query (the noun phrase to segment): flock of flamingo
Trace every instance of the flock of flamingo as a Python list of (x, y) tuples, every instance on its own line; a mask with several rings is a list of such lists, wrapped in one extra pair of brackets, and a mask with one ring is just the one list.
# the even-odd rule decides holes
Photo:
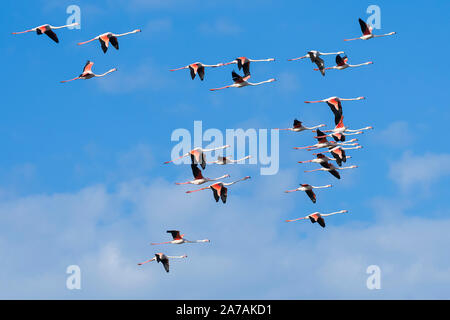
[[(299, 147), (293, 149), (311, 151), (323, 149), (328, 149), (319, 153), (312, 153), (317, 157), (312, 159), (298, 162), (299, 163), (318, 163), (320, 168), (305, 171), (303, 172), (326, 171), (341, 180), (340, 170), (358, 168), (354, 165), (343, 167), (341, 165), (351, 158), (345, 151), (363, 148), (353, 139), (346, 141), (346, 136), (362, 134), (365, 130), (374, 129), (370, 126), (358, 129), (348, 129), (343, 122), (343, 116), (342, 101), (362, 100), (364, 97), (345, 99), (334, 96), (329, 98), (315, 101), (305, 101), (305, 103), (316, 103), (325, 102), (334, 114), (335, 126), (332, 130), (319, 130), (324, 124), (308, 127), (303, 125), (301, 121), (295, 118), (292, 128), (276, 129), (297, 132), (316, 130), (317, 144)], [(190, 157), (193, 179), (185, 182), (177, 182), (176, 185), (200, 185), (211, 182), (208, 186), (197, 189), (186, 191), (188, 194), (208, 189), (212, 190), (215, 202), (221, 201), (225, 204), (227, 200), (228, 187), (242, 181), (249, 180), (250, 175), (231, 182), (220, 181), (231, 176), (226, 174), (216, 178), (210, 178), (204, 177), (201, 169), (205, 170), (207, 164), (214, 164), (223, 165), (245, 161), (251, 155), (238, 159), (231, 159), (220, 155), (216, 161), (206, 162), (206, 153), (224, 149), (230, 147), (229, 145), (219, 147), (210, 149), (196, 148), (176, 159), (164, 162), (166, 164), (170, 163), (185, 157)], [(205, 68), (209, 67), (214, 68), (235, 64), (243, 72), (243, 76), (232, 70), (232, 84), (209, 90), (214, 91), (230, 88), (241, 88), (247, 86), (255, 86), (277, 81), (273, 78), (255, 83), (247, 81), (251, 78), (250, 67), (251, 62), (266, 62), (275, 61), (275, 58), (261, 59), (251, 59), (244, 57), (239, 57), (230, 62), (208, 65), (196, 62), (180, 68), (172, 69), (170, 71), (189, 69), (192, 80), (197, 76), (203, 81), (205, 76)], [(308, 58), (318, 67), (313, 69), (325, 76), (325, 71), (334, 69), (339, 70), (373, 64), (371, 61), (353, 65), (348, 63), (348, 56), (341, 56), (344, 52), (323, 53), (312, 49), (306, 55), (288, 60), (295, 61)], [(129, 32), (118, 34), (107, 32), (86, 41), (77, 44), (82, 45), (98, 40), (104, 53), (108, 51), (109, 43), (118, 51), (119, 47), (118, 38), (123, 36), (141, 32), (140, 28)], [(59, 43), (59, 38), (53, 30), (75, 27), (79, 23), (74, 23), (61, 26), (54, 26), (47, 24), (12, 34), (19, 34), (34, 32), (38, 35), (46, 34), (54, 42)], [(315, 212), (305, 216), (285, 221), (290, 222), (309, 219), (313, 223), (317, 223), (325, 229), (325, 222), (324, 217), (347, 212), (346, 209), (330, 213)], [(94, 62), (88, 60), (85, 65), (81, 74), (74, 78), (60, 82), (64, 83), (80, 79), (88, 79), (104, 76), (118, 70), (113, 68), (102, 74), (95, 74), (92, 70)], [(191, 241), (184, 238), (184, 234), (180, 234), (180, 230), (168, 230), (172, 237), (172, 241), (153, 243), (151, 245), (192, 243), (210, 243), (209, 239)], [(360, 38), (344, 39), (344, 41), (363, 40), (393, 35), (395, 32), (379, 35), (372, 34), (373, 28), (361, 19), (358, 20), (363, 34)], [(159, 252), (153, 258), (137, 264), (141, 265), (154, 261), (162, 264), (166, 272), (169, 272), (169, 259), (184, 259), (188, 255), (172, 256)], [(331, 188), (331, 184), (320, 186), (313, 186), (309, 184), (302, 184), (296, 189), (284, 191), (287, 193), (304, 191), (314, 204), (317, 200), (314, 189)], [(319, 56), (335, 55), (336, 66), (325, 67), (324, 60)], [(332, 158), (323, 154), (330, 153)], [(333, 161), (338, 165), (336, 166), (329, 162)], [(334, 138), (330, 141), (326, 138)]]

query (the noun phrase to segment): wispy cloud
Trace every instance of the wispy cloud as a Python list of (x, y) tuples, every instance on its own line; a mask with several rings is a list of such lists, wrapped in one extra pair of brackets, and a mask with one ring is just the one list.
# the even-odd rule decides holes
[(426, 189), (433, 183), (446, 176), (450, 175), (450, 154), (444, 154), (426, 153), (422, 155), (415, 155), (410, 152), (405, 152), (402, 157), (391, 163), (389, 171), (389, 177), (404, 190), (408, 190), (413, 187), (413, 186), (422, 190)]
[(241, 27), (234, 22), (224, 18), (220, 18), (212, 22), (208, 22), (202, 23), (199, 27), (199, 31), (205, 34), (212, 35), (235, 35), (239, 34), (243, 31)]

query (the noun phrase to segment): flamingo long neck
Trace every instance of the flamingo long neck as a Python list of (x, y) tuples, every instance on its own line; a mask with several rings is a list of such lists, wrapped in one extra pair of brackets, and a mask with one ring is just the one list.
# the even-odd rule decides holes
[(320, 55), (336, 55), (345, 53), (341, 51), (339, 52), (325, 53), (321, 53), (320, 51)]
[(132, 31), (120, 34), (114, 34), (115, 37), (119, 37), (131, 34), (133, 34), (141, 31), (137, 30), (134, 30)]
[(359, 64), (353, 65), (348, 65), (351, 67), (357, 67), (366, 65), (371, 64), (370, 60), (369, 62), (367, 62)]
[(254, 86), (260, 85), (266, 83), (274, 81), (271, 79), (263, 81), (260, 82), (254, 83), (252, 83), (248, 82), (249, 85)]
[(234, 160), (234, 162), (238, 162), (243, 161), (247, 159), (251, 158), (250, 154), (249, 156), (246, 156), (240, 159)]
[(314, 189), (328, 188), (332, 186), (330, 185), (327, 185), (323, 186), (313, 186)]
[(61, 26), (50, 26), (52, 30), (53, 29), (59, 29), (67, 27), (71, 27), (79, 25), (79, 23), (71, 23), (73, 24), (69, 24)]
[(274, 60), (273, 58), (270, 58), (266, 59), (249, 59), (249, 61), (254, 62), (265, 62), (274, 61)]
[(98, 75), (95, 76), (97, 77), (102, 77), (106, 75), (115, 71), (117, 70), (115, 69), (110, 69), (110, 70), (102, 74)]

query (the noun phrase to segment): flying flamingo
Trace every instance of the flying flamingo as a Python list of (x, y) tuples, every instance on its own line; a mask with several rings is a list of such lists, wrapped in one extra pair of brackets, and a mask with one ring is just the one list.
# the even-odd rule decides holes
[(293, 61), (305, 58), (310, 58), (311, 62), (316, 64), (318, 68), (321, 72), (324, 77), (325, 74), (325, 67), (323, 59), (320, 58), (321, 55), (329, 55), (342, 54), (345, 52), (341, 51), (334, 53), (323, 53), (315, 50), (311, 50), (305, 55), (301, 57), (290, 59), (287, 60), (289, 61)]
[(368, 126), (363, 128), (357, 129), (350, 129), (346, 127), (343, 123), (343, 117), (342, 115), (339, 121), (336, 125), (334, 129), (330, 130), (326, 130), (322, 131), (325, 133), (332, 132), (326, 136), (331, 136), (336, 141), (345, 141), (345, 137), (348, 135), (354, 135), (363, 134), (365, 130), (369, 130), (374, 128), (372, 126)]
[(250, 74), (248, 74), (243, 77), (239, 75), (234, 71), (232, 71), (232, 78), (234, 82), (234, 84), (225, 86), (220, 88), (209, 89), (211, 90), (209, 91), (215, 91), (228, 88), (241, 88), (247, 86), (255, 86), (275, 81), (277, 80), (273, 78), (268, 80), (256, 83), (252, 83), (247, 81), (250, 79)]
[[(351, 150), (364, 148), (360, 145), (357, 146), (353, 147), (347, 147), (337, 146), (333, 148), (329, 148), (329, 150), (323, 152), (327, 152), (331, 153), (334, 158), (334, 159), (338, 165), (338, 166), (342, 166), (342, 162), (346, 162), (347, 159), (352, 157), (346, 155), (345, 150)], [(316, 155), (318, 154), (314, 154), (312, 155)]]
[(210, 188), (213, 192), (214, 199), (218, 202), (220, 198), (224, 204), (225, 202), (226, 204), (227, 196), (227, 189), (226, 187), (234, 184), (238, 182), (250, 179), (250, 175), (243, 178), (229, 183), (218, 182), (211, 185), (207, 187), (204, 187), (200, 189), (188, 191), (185, 192), (187, 193), (191, 193), (199, 191), (208, 189)]
[(294, 119), (293, 126), (292, 128), (287, 128), (283, 129), (275, 128), (275, 130), (287, 130), (295, 132), (301, 132), (307, 130), (314, 130), (318, 128), (326, 126), (324, 125), (326, 124), (322, 124), (312, 127), (306, 127), (302, 125), (302, 122), (296, 119)]
[(316, 101), (305, 101), (305, 103), (315, 103), (326, 102), (335, 116), (335, 125), (338, 122), (343, 114), (342, 106), (341, 101), (351, 101), (362, 100), (366, 98), (364, 97), (350, 98), (341, 98), (334, 96), (333, 97), (329, 97), (329, 98)]
[(148, 260), (141, 263), (138, 263), (138, 265), (142, 265), (149, 262), (154, 261), (161, 262), (163, 265), (166, 272), (169, 272), (169, 258), (174, 259), (188, 258), (187, 257), (187, 255), (177, 256), (167, 256), (163, 253), (156, 253), (154, 258)]
[(19, 32), (13, 32), (14, 35), (19, 34), (36, 31), (37, 35), (40, 35), (44, 33), (50, 38), (57, 43), (59, 43), (59, 40), (56, 34), (53, 30), (59, 29), (67, 27), (72, 27), (78, 25), (78, 23), (72, 23), (74, 24), (70, 24), (61, 26), (54, 26), (47, 24), (43, 25), (27, 30)]
[(359, 23), (363, 34), (361, 37), (349, 39), (344, 39), (344, 41), (349, 41), (362, 39), (360, 40), (366, 40), (377, 37), (381, 37), (390, 36), (396, 34), (396, 32), (392, 32), (385, 34), (379, 35), (375, 35), (372, 33), (373, 27), (368, 24), (361, 19), (359, 17)]
[(119, 48), (118, 39), (116, 38), (121, 37), (127, 35), (136, 33), (141, 32), (141, 29), (135, 29), (135, 30), (121, 34), (116, 34), (109, 32), (101, 34), (90, 40), (83, 42), (78, 43), (78, 45), (82, 45), (90, 42), (95, 40), (99, 40), (102, 49), (104, 53), (106, 53), (108, 49), (109, 45), (110, 42), (112, 46), (118, 50)]
[(319, 142), (313, 145), (301, 147), (294, 147), (293, 149), (299, 150), (303, 149), (307, 149), (308, 151), (315, 150), (328, 147), (334, 147), (338, 145), (357, 145), (357, 143), (351, 143), (357, 141), (357, 139), (353, 139), (348, 141), (349, 142), (342, 142), (328, 141), (326, 137), (328, 137), (321, 130), (317, 129), (316, 132), (317, 136), (315, 137), (318, 141)]
[(218, 156), (218, 159), (214, 161), (210, 162), (207, 163), (211, 164), (217, 164), (222, 165), (234, 163), (240, 162), (250, 158), (252, 157), (249, 155), (239, 159), (231, 159), (227, 157), (222, 156)]
[(212, 68), (223, 66), (225, 65), (223, 63), (219, 63), (214, 65), (207, 65), (200, 62), (196, 62), (191, 64), (184, 67), (169, 70), (171, 71), (175, 71), (185, 69), (190, 69), (190, 73), (192, 80), (194, 79), (197, 74), (202, 81), (204, 80), (205, 70), (206, 67), (214, 67)]
[[(326, 161), (336, 161), (336, 159), (330, 158), (326, 156), (321, 153), (317, 153), (312, 155), (316, 155), (316, 157), (315, 159), (300, 161), (297, 162), (299, 163), (314, 163), (323, 164), (328, 162)], [(351, 158), (351, 156), (346, 156), (347, 159)]]
[(354, 166), (343, 167), (337, 168), (333, 165), (327, 162), (328, 163), (322, 163), (322, 168), (315, 169), (311, 170), (304, 171), (306, 174), (306, 172), (323, 171), (327, 171), (329, 172), (338, 179), (340, 179), (340, 175), (338, 171), (336, 170), (341, 170), (357, 168), (357, 166), (353, 165)]
[(210, 240), (208, 239), (198, 240), (192, 241), (185, 239), (184, 238), (184, 234), (181, 234), (180, 236), (180, 231), (176, 230), (168, 230), (167, 233), (171, 233), (173, 240), (168, 242), (156, 243), (151, 243), (151, 245), (170, 244), (174, 244), (193, 243), (203, 243), (210, 242)]
[(191, 164), (191, 167), (194, 178), (194, 180), (189, 181), (181, 183), (174, 183), (177, 185), (192, 184), (196, 185), (200, 185), (210, 181), (216, 181), (225, 178), (230, 177), (230, 175), (228, 174), (222, 176), (214, 179), (207, 178), (203, 177), (201, 170), (199, 169), (197, 164)]
[(316, 196), (314, 192), (313, 193), (313, 189), (317, 189), (333, 187), (332, 186), (331, 184), (323, 186), (314, 186), (307, 184), (301, 184), (300, 187), (296, 188), (297, 189), (289, 190), (285, 191), (285, 193), (289, 193), (299, 191), (303, 191), (306, 193), (313, 203), (316, 203)]
[(291, 222), (307, 219), (309, 219), (312, 223), (316, 223), (317, 222), (321, 227), (325, 228), (325, 220), (322, 218), (325, 217), (330, 216), (336, 214), (342, 213), (346, 213), (349, 211), (345, 210), (341, 210), (339, 211), (326, 214), (322, 214), (318, 212), (315, 212), (306, 216), (307, 217), (303, 217), (291, 220), (286, 220), (286, 222)]
[(69, 80), (59, 81), (62, 83), (63, 83), (79, 79), (90, 79), (94, 77), (102, 77), (117, 70), (117, 68), (110, 69), (110, 70), (102, 74), (98, 75), (93, 73), (91, 69), (94, 64), (95, 63), (91, 61), (87, 61), (83, 69), (83, 72), (79, 76)]
[(239, 70), (241, 70), (243, 67), (243, 71), (245, 75), (249, 75), (250, 73), (250, 62), (266, 62), (275, 61), (275, 59), (274, 58), (262, 59), (251, 59), (244, 57), (239, 57), (234, 60), (230, 62), (224, 64), (224, 65), (237, 64)]
[[(358, 67), (366, 65), (373, 64), (373, 62), (371, 61), (359, 64), (353, 65), (347, 63), (348, 59), (347, 56), (342, 57), (339, 55), (337, 55), (336, 58), (336, 66), (325, 68), (325, 70), (329, 70), (334, 69), (341, 70), (346, 69), (350, 67)], [(317, 71), (320, 70), (316, 68), (313, 70)]]
[(199, 163), (203, 170), (206, 167), (205, 152), (211, 152), (217, 150), (224, 149), (230, 147), (230, 145), (226, 145), (220, 147), (209, 149), (203, 149), (199, 147), (198, 147), (179, 157), (175, 159), (168, 161), (164, 162), (164, 164), (169, 164), (167, 163), (173, 162), (187, 156), (191, 156), (191, 159), (192, 163), (197, 164)]

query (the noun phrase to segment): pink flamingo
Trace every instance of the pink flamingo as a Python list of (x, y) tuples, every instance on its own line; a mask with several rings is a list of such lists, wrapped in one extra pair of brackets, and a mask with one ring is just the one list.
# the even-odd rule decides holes
[(78, 45), (82, 45), (90, 42), (95, 40), (99, 40), (102, 49), (104, 53), (106, 53), (108, 49), (110, 42), (112, 44), (114, 48), (119, 49), (118, 37), (121, 37), (127, 35), (141, 32), (141, 29), (135, 29), (135, 30), (121, 34), (115, 34), (110, 32), (104, 33), (93, 38), (87, 41), (82, 42), (78, 43)]
[(375, 35), (372, 33), (373, 27), (368, 24), (361, 19), (359, 17), (359, 22), (361, 30), (363, 34), (361, 37), (349, 39), (344, 39), (344, 41), (363, 40), (368, 40), (373, 38), (380, 37), (390, 36), (396, 34), (396, 32), (392, 32), (385, 34), (379, 35)]
[(202, 81), (204, 80), (205, 70), (206, 67), (211, 67), (215, 68), (217, 67), (224, 66), (224, 64), (223, 63), (219, 63), (214, 65), (207, 65), (200, 62), (196, 62), (183, 67), (169, 70), (171, 71), (175, 71), (185, 69), (190, 69), (190, 73), (192, 80), (194, 79), (197, 74)]
[(79, 76), (69, 80), (59, 81), (62, 83), (68, 82), (79, 79), (90, 79), (94, 77), (102, 77), (117, 70), (117, 68), (110, 69), (110, 70), (102, 74), (98, 75), (93, 73), (91, 69), (94, 64), (95, 63), (91, 61), (87, 61), (83, 69), (83, 72)]
[(191, 193), (200, 191), (208, 189), (210, 189), (213, 191), (213, 195), (216, 202), (218, 202), (220, 198), (224, 204), (225, 202), (226, 204), (227, 196), (227, 189), (226, 187), (234, 184), (238, 182), (250, 179), (250, 175), (243, 178), (229, 183), (218, 182), (211, 185), (210, 186), (201, 188), (196, 190), (186, 191), (186, 193)]
[(167, 256), (163, 253), (156, 253), (154, 258), (148, 260), (140, 263), (138, 263), (138, 265), (142, 265), (153, 261), (161, 262), (166, 272), (169, 272), (169, 258), (174, 259), (188, 258), (187, 257), (187, 255), (177, 256)]
[(198, 147), (179, 157), (175, 159), (168, 161), (164, 162), (164, 164), (167, 164), (175, 161), (187, 156), (191, 156), (191, 162), (195, 164), (200, 163), (202, 169), (205, 169), (206, 165), (205, 152), (212, 152), (212, 151), (224, 149), (230, 147), (230, 145), (227, 145), (219, 147), (210, 149), (203, 149), (199, 147)]
[(184, 238), (184, 234), (180, 234), (180, 231), (176, 230), (167, 230), (166, 232), (171, 234), (173, 239), (172, 241), (167, 242), (155, 243), (151, 243), (151, 245), (170, 244), (174, 244), (193, 243), (203, 243), (210, 242), (210, 240), (208, 239), (199, 240), (191, 241)]
[(250, 62), (266, 62), (275, 61), (275, 59), (274, 58), (262, 59), (251, 59), (244, 57), (239, 57), (234, 60), (230, 62), (224, 64), (224, 65), (237, 64), (239, 70), (243, 69), (244, 74), (246, 75), (250, 74)]
[(313, 203), (316, 203), (316, 196), (314, 192), (313, 193), (313, 189), (317, 189), (326, 188), (332, 187), (332, 185), (330, 184), (323, 186), (314, 186), (307, 184), (301, 184), (300, 187), (296, 188), (297, 189), (289, 190), (285, 191), (285, 193), (289, 193), (299, 191), (303, 191), (306, 193)]
[(287, 128), (283, 129), (275, 128), (275, 130), (286, 130), (296, 132), (301, 132), (307, 130), (314, 130), (318, 128), (326, 126), (324, 125), (326, 124), (321, 124), (316, 126), (310, 127), (303, 126), (301, 121), (294, 119), (293, 126), (292, 128)]
[(290, 220), (286, 220), (286, 222), (291, 222), (308, 219), (313, 223), (317, 223), (316, 222), (323, 228), (325, 228), (325, 220), (322, 218), (329, 216), (342, 213), (346, 213), (349, 211), (345, 210), (341, 210), (339, 211), (326, 214), (318, 213), (320, 212), (315, 212), (304, 217), (299, 218)]
[(72, 23), (74, 24), (70, 24), (61, 26), (54, 26), (47, 24), (43, 25), (27, 30), (19, 32), (12, 32), (13, 35), (25, 33), (32, 32), (36, 31), (37, 35), (45, 34), (56, 43), (59, 43), (59, 40), (56, 34), (53, 30), (69, 27), (69, 28), (78, 25), (78, 23)]
[(234, 82), (233, 84), (218, 88), (210, 89), (210, 91), (215, 91), (224, 89), (229, 88), (241, 88), (247, 86), (257, 86), (262, 84), (272, 82), (277, 80), (273, 78), (268, 80), (255, 83), (247, 82), (250, 78), (250, 74), (247, 74), (243, 77), (239, 75), (234, 71), (232, 71), (232, 78)]
[[(373, 62), (371, 61), (359, 64), (353, 65), (347, 63), (348, 59), (347, 56), (342, 57), (339, 55), (337, 55), (336, 58), (336, 66), (325, 68), (325, 70), (332, 70), (330, 69), (343, 70), (349, 68), (358, 67), (366, 65), (373, 64)], [(320, 70), (316, 68), (313, 70), (318, 71)]]

